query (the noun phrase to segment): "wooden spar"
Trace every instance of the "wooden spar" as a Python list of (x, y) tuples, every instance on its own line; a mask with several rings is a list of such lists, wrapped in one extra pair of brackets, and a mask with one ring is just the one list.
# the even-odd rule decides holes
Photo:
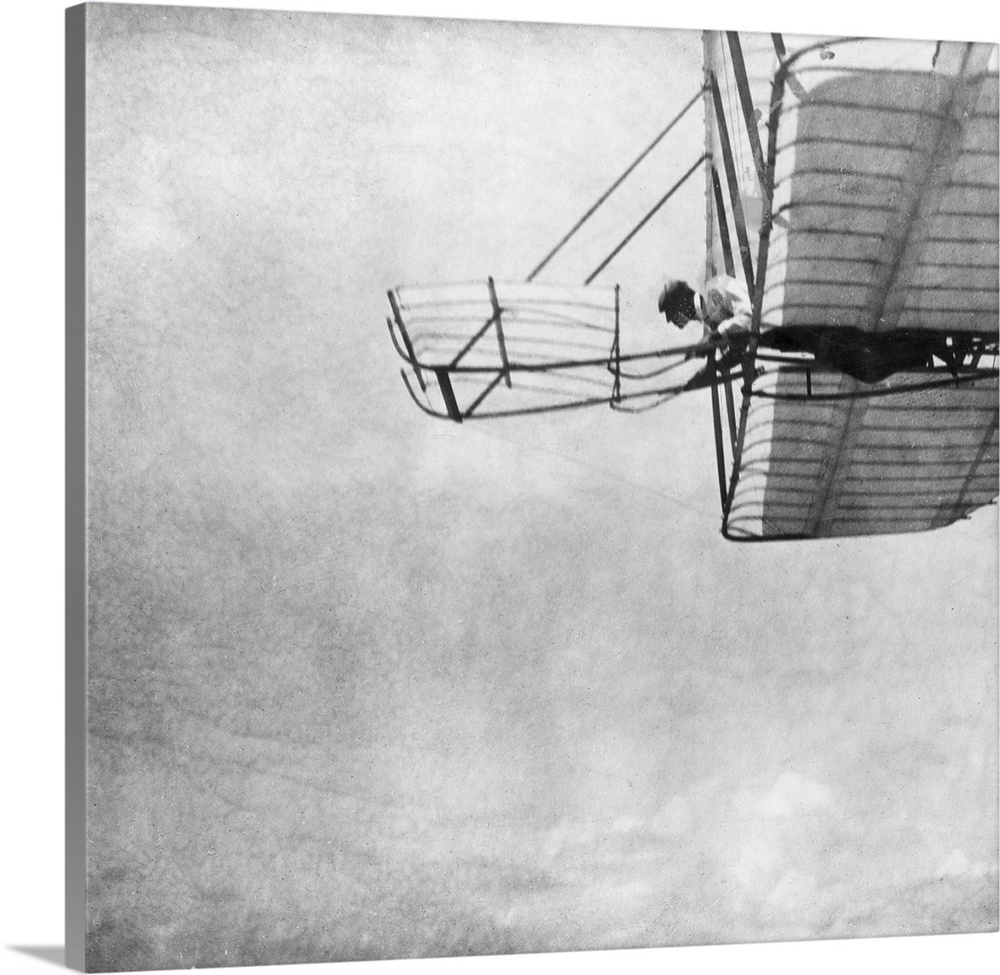
[(502, 310), (499, 304), (496, 292), (494, 279), (491, 275), (488, 279), (488, 286), (493, 312), (493, 318), (496, 325), (499, 350), (503, 367), (502, 374), (507, 387), (511, 388), (510, 368), (506, 348), (502, 324)]
[[(583, 359), (556, 359), (540, 362), (512, 362), (509, 367), (511, 372), (535, 373), (593, 366), (607, 367), (608, 355)], [(682, 357), (692, 354), (697, 355), (708, 351), (710, 347), (705, 341), (690, 345), (674, 346), (646, 352), (623, 354), (619, 353), (619, 362), (641, 362), (656, 359)], [(440, 368), (456, 374), (493, 374), (499, 371), (496, 365), (469, 366), (456, 365), (452, 362), (441, 366), (425, 363), (420, 366), (430, 371)]]
[(751, 296), (754, 291), (754, 270), (738, 182), (727, 125), (725, 113), (717, 78), (714, 71), (710, 71), (710, 80), (716, 117), (716, 124), (723, 155), (723, 160), (730, 194), (734, 220), (748, 292)]
[(765, 166), (756, 119), (754, 115), (754, 107), (750, 91), (743, 54), (738, 32), (728, 31), (727, 36), (732, 58), (734, 73), (753, 159), (758, 180), (762, 187), (764, 182)]
[[(713, 205), (713, 194), (714, 186), (718, 181), (713, 159), (712, 131), (710, 122), (712, 115), (712, 99), (707, 71), (710, 58), (710, 33), (704, 30), (702, 37), (704, 74), (702, 89), (704, 101), (703, 107), (705, 120), (704, 143), (704, 151), (708, 160), (706, 168), (706, 223), (705, 227), (706, 241), (706, 256), (705, 279), (710, 280), (718, 275), (714, 247), (714, 208), (717, 204), (717, 194)], [(720, 237), (723, 230), (720, 226)], [(719, 219), (725, 219), (723, 214)]]
[[(759, 280), (755, 289), (751, 282), (752, 310), (751, 333), (743, 361), (742, 403), (732, 462), (732, 471), (727, 496), (723, 508), (723, 535), (728, 538), (728, 523), (739, 477), (755, 374), (755, 358), (760, 336), (760, 327), (770, 234), (772, 227), (772, 212), (775, 168), (777, 151), (777, 124), (770, 124), (769, 129), (768, 152), (762, 187), (764, 209), (759, 238), (758, 261)], [(776, 73), (772, 85), (769, 118), (773, 120), (783, 102), (787, 64), (783, 62)], [(722, 108), (717, 82), (713, 77), (713, 88), (720, 112)], [(720, 125), (720, 133), (725, 133), (725, 125)], [(728, 159), (730, 169), (733, 159), (730, 153)], [(724, 141), (728, 147), (728, 134)], [(743, 229), (744, 238), (746, 233), (744, 224)], [(730, 190), (734, 189), (731, 181)], [(742, 220), (742, 209), (739, 216)]]
[[(772, 40), (779, 63), (784, 62), (787, 56), (782, 34), (778, 33), (771, 33)], [(789, 72), (786, 79), (786, 84), (794, 93), (800, 99), (804, 98), (806, 94), (805, 90), (795, 77), (793, 73)]]
[(737, 432), (734, 399), (731, 374), (727, 372), (723, 378), (724, 392), (726, 400), (727, 412), (731, 445), (731, 449), (735, 452), (737, 439)]
[(621, 387), (621, 373), (620, 328), (620, 289), (618, 284), (615, 284), (615, 319), (613, 348), (614, 372), (614, 380), (612, 396), (612, 403), (620, 403)]
[(403, 321), (400, 309), (393, 291), (389, 289), (387, 293), (397, 328), (398, 328), (415, 374), (422, 391), (426, 391), (426, 384), (416, 358), (415, 352)]
[(735, 277), (735, 269), (729, 231), (728, 221), (725, 208), (725, 202), (717, 169), (713, 163), (710, 167), (713, 192), (716, 205), (716, 212), (718, 213), (719, 235), (723, 253), (725, 273), (730, 277)]
[[(717, 275), (712, 234), (716, 214), (720, 242), (722, 249), (724, 269), (727, 276), (733, 277), (735, 271), (725, 203), (717, 168), (712, 157), (712, 93), (710, 83), (706, 79), (705, 90), (705, 116), (706, 120), (705, 149), (709, 164), (706, 168), (706, 279), (710, 280)], [(727, 494), (725, 454), (718, 386), (718, 370), (716, 362), (716, 349), (709, 351), (709, 368), (711, 372), (711, 393), (718, 479), (721, 506), (725, 507)], [(725, 387), (726, 400), (730, 431), (730, 455), (735, 445), (734, 407), (732, 391), (727, 372)], [(709, 61), (709, 33), (704, 34), (705, 62)]]
[(708, 357), (708, 367), (711, 377), (711, 398), (716, 452), (717, 468), (720, 496), (720, 504), (725, 506), (727, 497), (725, 467), (720, 405), (717, 377), (716, 353), (713, 348)]
[(456, 422), (461, 423), (463, 419), (462, 414), (458, 407), (448, 370), (445, 366), (433, 369), (448, 413), (449, 418)]

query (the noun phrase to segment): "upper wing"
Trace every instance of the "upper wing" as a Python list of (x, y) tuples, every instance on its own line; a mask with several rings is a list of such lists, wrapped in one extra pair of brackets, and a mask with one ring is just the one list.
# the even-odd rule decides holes
[[(915, 71), (855, 71), (820, 83), (800, 99), (791, 94), (780, 116), (775, 164), (774, 214), (761, 319), (773, 325), (845, 325), (875, 331), (898, 328), (997, 335), (998, 311), (998, 78), (986, 70), (993, 47), (984, 45), (955, 45), (952, 70)], [(798, 70), (797, 77), (808, 84), (810, 70)]]
[(809, 360), (786, 363), (746, 384), (739, 428), (730, 410), (731, 476), (723, 480), (724, 436), (716, 421), (725, 534), (731, 538), (808, 538), (916, 531), (947, 525), (997, 497), (998, 386), (996, 377), (998, 325), (998, 86), (993, 45), (945, 44), (919, 71), (920, 47), (889, 44), (909, 57), (890, 69), (853, 62), (849, 43), (843, 60), (818, 45), (790, 58), (779, 72), (768, 113), (774, 122), (767, 158), (774, 165), (770, 193), (774, 221), (755, 228), (765, 238), (756, 272), (761, 299), (759, 320), (770, 327), (848, 326), (866, 332), (905, 330), (936, 332), (946, 359), (866, 386)]

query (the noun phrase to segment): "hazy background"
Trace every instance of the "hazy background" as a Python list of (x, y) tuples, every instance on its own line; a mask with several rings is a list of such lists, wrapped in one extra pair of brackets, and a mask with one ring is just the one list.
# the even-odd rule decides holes
[[(721, 540), (708, 397), (700, 394), (636, 418), (605, 411), (458, 427), (430, 421), (408, 401), (385, 328), (386, 287), (407, 282), (523, 277), (701, 84), (700, 34), (97, 5), (91, 9), (89, 67), (91, 964), (103, 968), (159, 967), (984, 929), (996, 926), (996, 508), (932, 535), (743, 547)], [(598, 280), (623, 285), (627, 321), (652, 322), (663, 276), (698, 276), (704, 252), (703, 181), (695, 178)], [(581, 281), (701, 151), (701, 118), (694, 112), (600, 224), (553, 265), (549, 280)]]

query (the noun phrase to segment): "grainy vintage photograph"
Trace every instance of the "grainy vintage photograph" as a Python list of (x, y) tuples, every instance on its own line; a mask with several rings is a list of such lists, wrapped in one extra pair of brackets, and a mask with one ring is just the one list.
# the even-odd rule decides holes
[(94, 3), (73, 9), (85, 74), (86, 458), (86, 970), (104, 972), (997, 931), (998, 921), (998, 48), (992, 38), (914, 40)]

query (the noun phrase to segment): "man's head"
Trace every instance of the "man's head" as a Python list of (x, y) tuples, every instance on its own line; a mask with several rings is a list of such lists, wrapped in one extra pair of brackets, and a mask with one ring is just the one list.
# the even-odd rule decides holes
[(680, 328), (699, 317), (696, 306), (696, 294), (690, 286), (682, 281), (670, 281), (663, 289), (660, 295), (658, 305), (659, 311), (665, 315), (666, 319)]

